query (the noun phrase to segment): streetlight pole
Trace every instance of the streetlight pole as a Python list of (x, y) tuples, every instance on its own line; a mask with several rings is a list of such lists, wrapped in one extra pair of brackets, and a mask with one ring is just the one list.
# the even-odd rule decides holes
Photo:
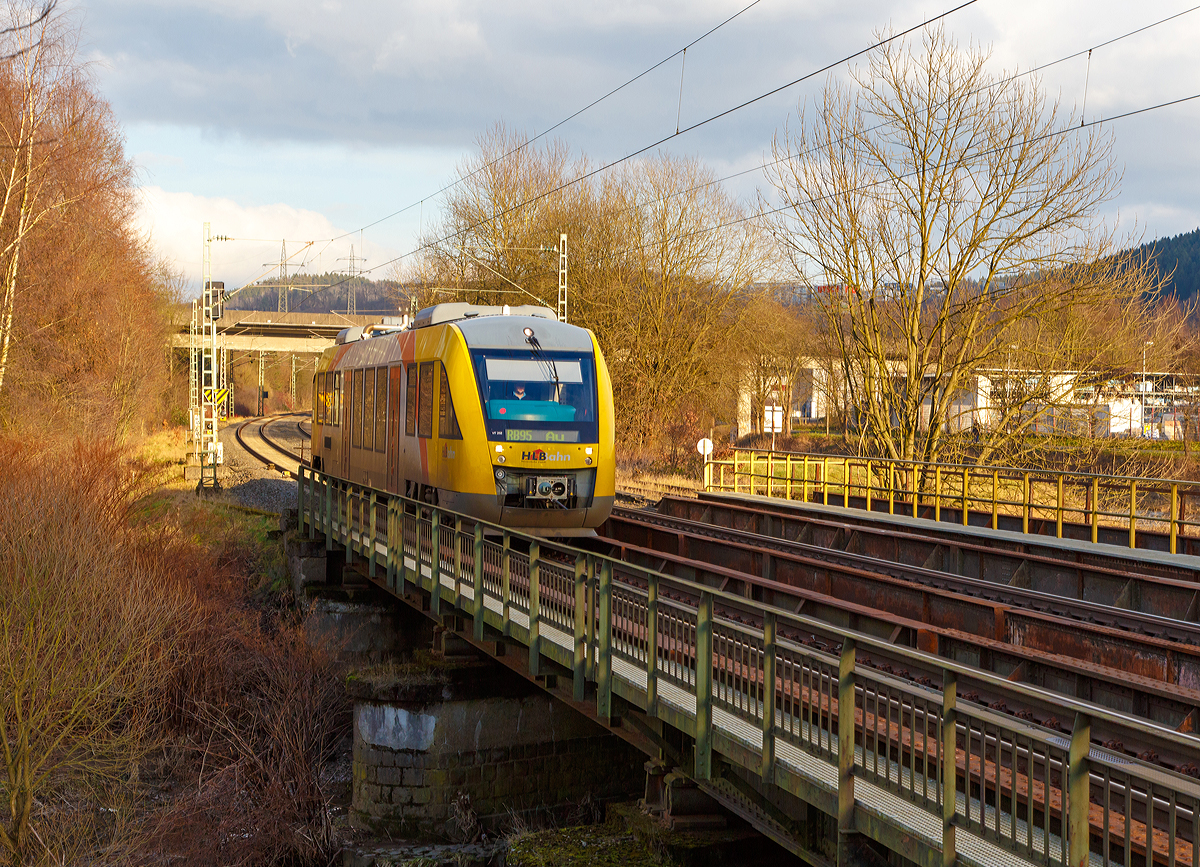
[(1146, 350), (1148, 346), (1153, 346), (1154, 341), (1144, 341), (1143, 346), (1143, 356), (1141, 394), (1141, 435), (1145, 437), (1146, 398), (1147, 372)]

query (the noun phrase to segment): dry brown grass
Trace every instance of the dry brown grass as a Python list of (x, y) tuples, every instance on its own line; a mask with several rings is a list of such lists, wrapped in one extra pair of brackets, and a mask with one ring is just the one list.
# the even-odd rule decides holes
[(333, 853), (330, 802), (321, 775), (350, 720), (333, 648), (308, 646), (295, 616), (263, 591), (265, 519), (254, 519), (172, 493), (150, 493), (159, 474), (152, 465), (103, 444), (51, 451), (0, 439), (0, 740), (0, 863), (229, 863), (326, 864)]
[(139, 466), (121, 463), (119, 453), (103, 446), (78, 447), (63, 456), (37, 450), (25, 443), (0, 442), (0, 669), (0, 735), (5, 809), (0, 814), (0, 853), (15, 864), (57, 858), (76, 843), (83, 813), (68, 818), (73, 803), (111, 800), (102, 791), (129, 779), (157, 723), (154, 697), (166, 684), (197, 610), (196, 598), (166, 580), (159, 563), (141, 555), (130, 532), (129, 507), (147, 480)]

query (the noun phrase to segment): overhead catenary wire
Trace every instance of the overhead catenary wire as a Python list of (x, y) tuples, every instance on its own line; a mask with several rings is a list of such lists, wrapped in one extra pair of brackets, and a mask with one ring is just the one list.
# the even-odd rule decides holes
[[(703, 120), (598, 168), (468, 226), (381, 263), (365, 273), (392, 265), (416, 254), (430, 246), (447, 242), (507, 214), (534, 203), (659, 146), (669, 140), (757, 102), (796, 84), (833, 69), (874, 49), (918, 30), (973, 4), (977, 0), (970, 0), (933, 18), (891, 36), (840, 60)], [(995, 87), (1024, 76), (1030, 75), (1139, 34), (1198, 10), (1200, 5), (1195, 5), (1179, 12), (1051, 61), (992, 83), (987, 87)], [(1198, 94), (1058, 131), (1056, 135), (1126, 118), (1196, 99)], [(660, 197), (654, 202), (661, 202), (675, 196), (759, 171), (797, 155), (787, 154), (777, 160)], [(703, 233), (745, 222), (756, 217), (778, 213), (778, 209), (751, 215), (697, 231)], [(319, 295), (319, 291), (302, 300), (301, 304)], [(329, 286), (333, 290), (346, 281)]]
[[(1083, 49), (987, 84), (981, 90), (994, 88), (1033, 74), (1084, 55), (1088, 55), (1090, 72), (1090, 56), (1093, 51), (1131, 37), (1200, 9), (1200, 4), (1133, 30), (1108, 39), (1089, 48)], [(700, 190), (748, 175), (761, 172), (785, 161), (809, 155), (812, 149), (795, 153), (789, 152), (773, 160), (699, 184), (676, 191), (645, 202), (637, 202), (617, 213), (624, 213), (635, 207), (665, 202), (671, 198)], [(862, 131), (871, 132), (879, 129), (881, 124)], [(845, 136), (836, 141), (841, 143), (845, 141)], [(1083, 114), (1081, 110), (1081, 126), (1084, 120)], [(1086, 82), (1085, 84), (1085, 107), (1086, 105)]]
[(330, 239), (330, 243), (377, 225), (423, 204), (425, 200), (441, 195), (479, 173), (525, 148), (618, 93), (681, 54), (686, 58), (687, 49), (694, 46), (759, 4), (763, 0), (753, 0), (749, 4), (711, 28), (707, 31), (684, 46), (556, 123), (493, 160), (421, 199), (355, 230), (349, 231)]
[[(890, 178), (884, 178), (846, 190), (839, 190), (824, 196), (798, 200), (776, 208), (758, 212), (686, 233), (682, 237), (689, 238), (781, 213), (799, 204), (817, 204), (829, 198), (848, 194), (864, 192), (893, 181), (910, 179), (920, 174), (919, 168)], [(1027, 140), (1023, 140), (1022, 144), (1033, 144), (1070, 133), (1077, 133), (1082, 130), (1200, 99), (1200, 92), (1191, 95), (1088, 122), (1079, 127), (1071, 125)], [(976, 157), (982, 157), (999, 152), (1001, 148), (992, 148), (977, 152)]]
[[(866, 47), (788, 82), (701, 120), (594, 169), (544, 192), (494, 213), (489, 217), (437, 239), (431, 244), (438, 244), (453, 240), (472, 230), (602, 173), (656, 148), (677, 137), (686, 134), (752, 105), (857, 58), (889, 43), (922, 29), (980, 1), (966, 0), (958, 5), (938, 15), (879, 40)], [(419, 252), (430, 244), (423, 243), (415, 249), (379, 264), (366, 273), (394, 264)], [(304, 300), (311, 300), (320, 293), (315, 293)], [(329, 287), (335, 289), (340, 283)]]

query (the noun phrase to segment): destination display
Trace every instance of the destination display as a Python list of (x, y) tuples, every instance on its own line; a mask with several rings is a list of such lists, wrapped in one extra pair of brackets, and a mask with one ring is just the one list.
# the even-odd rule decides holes
[(579, 431), (563, 430), (528, 429), (510, 428), (505, 431), (506, 440), (512, 442), (545, 442), (574, 443), (579, 442)]

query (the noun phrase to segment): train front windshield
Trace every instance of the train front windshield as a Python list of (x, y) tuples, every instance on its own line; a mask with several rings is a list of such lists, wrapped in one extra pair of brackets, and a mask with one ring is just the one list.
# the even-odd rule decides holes
[(489, 441), (543, 443), (598, 442), (596, 377), (593, 354), (496, 349), (471, 352), (484, 410)]

